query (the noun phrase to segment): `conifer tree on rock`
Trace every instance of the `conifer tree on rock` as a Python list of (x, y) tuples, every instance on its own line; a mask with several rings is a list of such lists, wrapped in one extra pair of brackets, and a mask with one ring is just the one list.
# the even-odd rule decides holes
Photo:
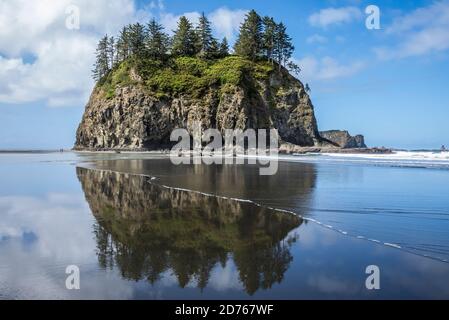
[(162, 25), (161, 25), (153, 18), (149, 23), (147, 27), (147, 32), (146, 47), (149, 58), (156, 60), (165, 60), (168, 51), (169, 45), (170, 40), (168, 35), (164, 33), (164, 29)]
[(119, 63), (125, 60), (129, 57), (130, 52), (129, 39), (129, 26), (124, 26), (120, 32), (116, 45), (116, 58), (115, 60)]
[(225, 36), (220, 44), (219, 49), (219, 55), (222, 59), (223, 58), (229, 55), (229, 46), (228, 41), (226, 37)]
[(101, 80), (103, 77), (107, 75), (110, 70), (110, 66), (108, 49), (109, 47), (109, 39), (107, 35), (106, 34), (99, 42), (96, 51), (96, 61), (94, 65), (94, 69), (92, 70), (93, 76), (93, 78), (97, 81)]
[(276, 26), (275, 43), (274, 50), (273, 54), (275, 59), (279, 66), (279, 69), (287, 64), (291, 57), (295, 49), (292, 43), (292, 40), (286, 31), (286, 27), (282, 22)]
[(213, 50), (218, 48), (212, 48), (212, 44), (213, 45), (217, 44), (217, 42), (212, 35), (212, 31), (211, 24), (203, 12), (199, 20), (198, 25), (195, 31), (197, 40), (196, 47), (196, 51), (198, 52), (198, 56), (205, 58), (207, 58), (211, 55), (218, 53)]
[(262, 55), (263, 51), (262, 38), (263, 37), (262, 32), (263, 27), (262, 24), (262, 20), (255, 10), (251, 10), (246, 16), (246, 18), (240, 28), (240, 33), (237, 41), (234, 48), (237, 55), (243, 56), (248, 58), (254, 61), (255, 60)]
[(173, 37), (172, 44), (172, 54), (176, 56), (194, 56), (196, 52), (196, 35), (189, 20), (183, 15), (179, 20), (177, 29)]
[(263, 18), (264, 33), (263, 31), (263, 44), (262, 44), (265, 56), (266, 56), (269, 61), (273, 62), (273, 56), (275, 45), (276, 31), (277, 25), (273, 18), (267, 16)]
[(129, 45), (131, 53), (132, 54), (138, 56), (144, 56), (146, 52), (145, 49), (145, 28), (142, 24), (138, 23), (134, 24), (132, 24), (129, 28)]
[(113, 36), (108, 39), (108, 42), (107, 49), (109, 68), (111, 69), (115, 66), (116, 62), (115, 45), (115, 39)]

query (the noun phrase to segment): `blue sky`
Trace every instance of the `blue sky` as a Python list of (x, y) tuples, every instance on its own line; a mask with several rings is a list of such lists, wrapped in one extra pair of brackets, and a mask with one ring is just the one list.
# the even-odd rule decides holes
[[(123, 24), (137, 20), (144, 21), (156, 16), (168, 29), (173, 29), (179, 15), (185, 14), (194, 20), (202, 10), (211, 18), (216, 35), (234, 37), (245, 11), (254, 8), (262, 15), (269, 15), (286, 24), (296, 46), (294, 60), (304, 69), (298, 78), (310, 84), (312, 97), (320, 130), (347, 129), (353, 134), (364, 134), (369, 145), (408, 148), (438, 148), (443, 144), (449, 145), (449, 92), (446, 88), (449, 78), (449, 0), (391, 1), (336, 0), (322, 1), (256, 1), (252, 0), (228, 1), (183, 1), (179, 0), (149, 1), (118, 0), (114, 1), (61, 0), (52, 5), (45, 1), (0, 0), (0, 117), (0, 148), (68, 148), (73, 145), (76, 130), (93, 84), (90, 78), (95, 45), (99, 37), (105, 33), (114, 34)], [(381, 30), (368, 30), (365, 26), (365, 7), (376, 4), (380, 10)], [(66, 30), (67, 7), (74, 4), (80, 10), (80, 30)]]

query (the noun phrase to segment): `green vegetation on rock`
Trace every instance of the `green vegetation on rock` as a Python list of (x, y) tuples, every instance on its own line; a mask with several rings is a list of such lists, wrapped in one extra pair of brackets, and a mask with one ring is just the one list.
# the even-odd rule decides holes
[(111, 98), (115, 97), (115, 89), (118, 87), (122, 87), (133, 84), (133, 82), (130, 77), (130, 73), (132, 64), (131, 61), (125, 61), (118, 65), (103, 78), (97, 83), (97, 87), (102, 91), (107, 99), (111, 99)]
[(172, 37), (164, 33), (164, 28), (154, 19), (149, 22), (147, 26), (137, 23), (125, 26), (116, 38), (106, 35), (100, 40), (96, 53), (97, 58), (93, 71), (93, 77), (106, 93), (106, 97), (112, 97), (114, 88), (125, 83), (129, 83), (129, 71), (137, 71), (136, 75), (144, 81), (145, 85), (159, 95), (185, 93), (200, 93), (209, 86), (218, 84), (226, 86), (240, 84), (245, 74), (257, 80), (265, 79), (274, 66), (300, 69), (290, 59), (294, 49), (291, 39), (286, 32), (285, 25), (276, 23), (273, 18), (267, 17), (262, 18), (252, 9), (241, 26), (238, 38), (234, 47), (235, 55), (230, 56), (228, 40), (224, 38), (220, 43), (212, 34), (211, 23), (203, 12), (196, 27), (184, 16), (180, 17), (177, 28)]
[[(150, 59), (142, 59), (138, 60), (131, 58), (123, 62), (111, 71), (98, 85), (104, 94), (106, 98), (114, 98), (116, 87), (124, 87), (133, 84), (141, 85), (144, 89), (154, 94), (158, 97), (169, 96), (173, 96), (184, 94), (197, 98), (206, 92), (208, 88), (213, 87), (220, 88), (224, 91), (229, 90), (242, 84), (245, 78), (249, 78), (260, 81), (267, 80), (270, 74), (274, 69), (273, 65), (265, 60), (256, 61), (254, 62), (240, 56), (229, 56), (221, 59), (211, 60), (204, 60), (197, 57), (179, 57), (170, 59), (167, 63), (163, 63)], [(135, 71), (140, 80), (132, 80), (131, 73)]]

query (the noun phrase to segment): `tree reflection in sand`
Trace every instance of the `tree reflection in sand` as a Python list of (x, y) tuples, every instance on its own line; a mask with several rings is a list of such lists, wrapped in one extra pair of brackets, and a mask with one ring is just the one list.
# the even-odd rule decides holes
[(292, 260), (290, 248), (297, 237), (289, 233), (303, 223), (300, 217), (257, 206), (252, 203), (214, 197), (187, 191), (165, 188), (150, 182), (149, 178), (135, 175), (78, 168), (77, 174), (90, 207), (97, 221), (95, 232), (99, 264), (103, 268), (118, 268), (125, 279), (136, 281), (146, 279), (152, 284), (160, 280), (163, 273), (169, 271), (175, 275), (181, 288), (195, 282), (200, 289), (207, 287), (211, 272), (218, 263), (224, 267), (231, 258), (238, 269), (240, 281), (248, 294), (254, 294), (257, 290), (270, 288), (273, 284), (281, 282)]

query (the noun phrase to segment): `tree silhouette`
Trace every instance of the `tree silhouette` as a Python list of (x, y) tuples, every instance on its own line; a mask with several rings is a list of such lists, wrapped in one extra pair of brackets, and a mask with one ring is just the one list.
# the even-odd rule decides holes
[(310, 94), (311, 90), (308, 83), (306, 83), (305, 86), (305, 90), (308, 94), (309, 92)]

